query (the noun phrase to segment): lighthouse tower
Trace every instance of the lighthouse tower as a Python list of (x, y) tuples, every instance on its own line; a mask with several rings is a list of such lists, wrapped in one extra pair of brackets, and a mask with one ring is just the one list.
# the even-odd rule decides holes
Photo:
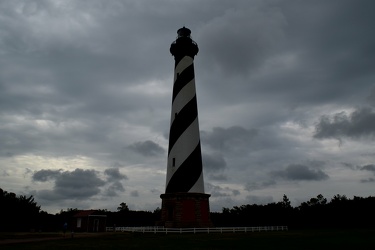
[(165, 193), (160, 196), (162, 200), (161, 220), (161, 224), (167, 227), (206, 227), (211, 226), (209, 211), (209, 199), (210, 195), (204, 193), (204, 185), (202, 167), (202, 161), (199, 130), (198, 115), (194, 70), (194, 57), (198, 52), (198, 46), (192, 39), (190, 29), (183, 27), (177, 31), (177, 39), (171, 44), (170, 51), (175, 60), (174, 80), (172, 102), (167, 169), (166, 184), (166, 188)]

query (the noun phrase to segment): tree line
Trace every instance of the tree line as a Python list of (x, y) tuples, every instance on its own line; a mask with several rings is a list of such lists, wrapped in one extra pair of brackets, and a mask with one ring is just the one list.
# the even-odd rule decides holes
[[(42, 210), (32, 195), (28, 197), (23, 195), (18, 196), (14, 193), (5, 191), (0, 188), (0, 231), (14, 232), (17, 231), (39, 231), (48, 232), (61, 231), (65, 222), (70, 222), (73, 216), (81, 210), (74, 208), (69, 208), (66, 210), (62, 210), (55, 214), (50, 214)], [(99, 214), (107, 215), (106, 226), (150, 226), (154, 225), (156, 221), (160, 219), (160, 209), (155, 209), (155, 211), (130, 211), (126, 203), (121, 203), (116, 212), (105, 210), (98, 210)]]
[(34, 200), (33, 196), (27, 197), (22, 195), (17, 197), (15, 193), (9, 193), (0, 189), (0, 231), (23, 231), (27, 230), (32, 227), (37, 223), (40, 212), (40, 208)]
[(239, 206), (235, 206), (232, 208), (223, 208), (222, 213), (211, 213), (211, 218), (215, 226), (271, 226), (282, 225), (291, 228), (365, 228), (374, 227), (375, 223), (375, 218), (373, 214), (375, 210), (375, 197), (371, 197), (364, 198), (355, 196), (351, 200), (344, 195), (336, 194), (329, 202), (324, 196), (320, 194), (318, 196), (310, 199), (309, 201), (303, 202), (297, 207), (292, 207), (288, 198), (285, 194), (282, 201), (275, 203), (271, 203), (264, 205), (251, 204)]
[[(336, 194), (329, 202), (324, 196), (320, 194), (318, 196), (300, 204), (298, 207), (293, 207), (288, 197), (284, 195), (282, 201), (271, 203), (264, 205), (250, 204), (228, 208), (224, 207), (221, 212), (211, 212), (211, 219), (215, 227), (242, 226), (287, 226), (291, 229), (296, 228), (363, 228), (373, 227), (375, 224), (375, 218), (372, 213), (375, 211), (375, 197), (371, 197), (364, 198), (355, 196), (352, 200), (343, 195)], [(61, 231), (64, 222), (69, 221), (79, 210), (76, 208), (69, 208), (53, 215), (42, 210), (32, 196), (17, 195), (0, 189), (0, 231)], [(159, 207), (152, 211), (133, 211), (129, 209), (126, 203), (122, 202), (115, 212), (104, 210), (97, 210), (102, 214), (107, 216), (107, 226), (152, 226), (159, 220), (161, 215)]]

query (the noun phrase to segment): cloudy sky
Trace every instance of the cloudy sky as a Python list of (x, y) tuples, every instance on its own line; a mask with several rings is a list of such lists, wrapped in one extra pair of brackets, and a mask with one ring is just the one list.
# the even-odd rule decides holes
[(0, 4), (0, 188), (21, 195), (33, 195), (43, 210), (53, 213), (69, 208), (99, 208), (114, 211), (122, 201), (132, 210), (152, 210), (161, 206), (160, 196), (165, 189), (169, 124), (172, 94), (174, 61), (168, 49), (176, 37), (176, 31), (184, 25), (192, 30), (192, 35), (200, 50), (195, 59), (195, 68), (206, 194), (211, 194), (210, 203), (212, 211), (244, 204), (279, 202), (285, 193), (295, 206), (321, 193), (329, 199), (336, 194), (367, 197), (375, 193), (375, 64), (374, 1), (319, 0), (309, 1), (283, 0), (132, 1), (100, 0), (49, 0), (2, 0)]

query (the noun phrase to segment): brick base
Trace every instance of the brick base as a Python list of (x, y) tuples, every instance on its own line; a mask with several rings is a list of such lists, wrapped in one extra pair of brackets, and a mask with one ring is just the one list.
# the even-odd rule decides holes
[(162, 200), (161, 217), (161, 221), (158, 222), (158, 225), (164, 226), (169, 228), (204, 227), (212, 227), (212, 224), (210, 218), (209, 200), (210, 194), (194, 193), (169, 193), (167, 194), (163, 194), (160, 196)]

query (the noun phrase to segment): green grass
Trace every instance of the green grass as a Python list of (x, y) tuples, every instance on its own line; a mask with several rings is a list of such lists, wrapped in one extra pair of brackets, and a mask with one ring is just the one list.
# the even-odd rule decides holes
[(6, 232), (4, 233), (0, 233), (0, 244), (2, 240), (14, 240), (33, 239), (43, 239), (48, 238), (59, 237), (63, 234), (59, 233), (17, 233)]
[(278, 249), (316, 249), (320, 250), (325, 249), (375, 249), (375, 230), (299, 230), (301, 231), (275, 232), (239, 233), (213, 234), (156, 234), (126, 233), (115, 233), (93, 234), (86, 237), (79, 235), (74, 238), (62, 238), (60, 234), (59, 239), (25, 243), (17, 243), (1, 245), (1, 240), (4, 237), (0, 237), (0, 249), (4, 250), (9, 249), (50, 249), (54, 250), (65, 249), (78, 249), (82, 250), (87, 249)]

